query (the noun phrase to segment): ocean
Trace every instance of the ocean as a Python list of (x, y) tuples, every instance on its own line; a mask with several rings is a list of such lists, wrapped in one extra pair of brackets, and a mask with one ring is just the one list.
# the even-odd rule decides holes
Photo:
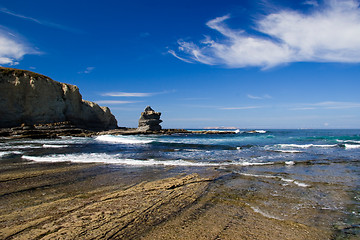
[(270, 218), (290, 220), (316, 226), (328, 225), (339, 232), (339, 236), (360, 236), (360, 130), (288, 130), (255, 130), (257, 131), (236, 130), (234, 134), (185, 134), (163, 135), (118, 136), (106, 135), (82, 138), (78, 137), (64, 137), (60, 139), (12, 140), (0, 139), (0, 172), (4, 164), (13, 163), (20, 165), (48, 162), (101, 163), (111, 166), (129, 169), (135, 172), (144, 170), (151, 171), (151, 169), (183, 172), (202, 171), (211, 168), (220, 174), (228, 186), (244, 195), (242, 200), (256, 212)]

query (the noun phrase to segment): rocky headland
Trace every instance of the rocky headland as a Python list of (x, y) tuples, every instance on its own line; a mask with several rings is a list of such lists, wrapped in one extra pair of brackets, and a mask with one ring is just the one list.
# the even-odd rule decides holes
[(99, 131), (117, 128), (117, 122), (115, 118), (111, 113), (110, 109), (106, 107), (101, 107), (97, 104), (89, 101), (83, 100), (81, 95), (77, 86), (64, 83), (57, 82), (46, 76), (29, 71), (0, 67), (0, 128), (12, 128), (21, 126), (31, 128), (35, 125), (42, 125), (43, 130), (47, 123), (51, 128), (55, 128), (51, 124), (61, 123), (65, 122), (64, 126), (71, 126), (70, 128), (86, 129)]
[(48, 77), (31, 71), (0, 67), (0, 137), (13, 138), (54, 138), (62, 136), (78, 136), (85, 137), (106, 134), (116, 135), (165, 134), (234, 134), (234, 131), (192, 131), (181, 129), (163, 129), (160, 124), (163, 120), (160, 120), (161, 113), (155, 111), (148, 105), (142, 113), (138, 122), (138, 128), (117, 127), (117, 121), (108, 107), (102, 107), (95, 103), (89, 101), (83, 100), (78, 87), (74, 85), (59, 82), (55, 81)]

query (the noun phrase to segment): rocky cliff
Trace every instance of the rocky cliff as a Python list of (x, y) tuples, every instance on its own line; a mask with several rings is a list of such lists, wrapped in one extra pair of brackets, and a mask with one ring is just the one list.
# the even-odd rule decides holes
[(95, 103), (83, 100), (81, 95), (77, 86), (58, 82), (51, 79), (45, 76), (35, 73), (29, 71), (0, 67), (0, 128), (13, 127), (23, 124), (30, 125), (51, 123), (68, 121), (78, 127), (89, 129), (103, 130), (117, 128), (117, 122), (115, 118), (107, 107), (101, 107)]

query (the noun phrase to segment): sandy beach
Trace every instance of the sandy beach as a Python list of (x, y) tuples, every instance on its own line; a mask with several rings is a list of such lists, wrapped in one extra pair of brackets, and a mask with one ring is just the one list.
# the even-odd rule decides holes
[(158, 168), (148, 168), (140, 169), (102, 164), (44, 163), (28, 163), (4, 162), (1, 166), (0, 187), (0, 239), (7, 239), (333, 239), (335, 235), (333, 229), (316, 221), (320, 215), (316, 211), (299, 214), (295, 220), (279, 219), (251, 206), (252, 202), (260, 200), (285, 202), (279, 211), (286, 211), (286, 199), (268, 194), (267, 184), (272, 184), (273, 189), (280, 188), (268, 181), (265, 185), (246, 177), (237, 177), (226, 172), (216, 171), (212, 168), (200, 169)]

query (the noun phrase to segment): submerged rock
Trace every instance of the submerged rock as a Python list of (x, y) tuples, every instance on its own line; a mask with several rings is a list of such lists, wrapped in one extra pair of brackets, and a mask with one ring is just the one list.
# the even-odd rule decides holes
[(159, 131), (162, 129), (160, 125), (160, 122), (161, 124), (162, 120), (160, 120), (161, 113), (160, 112), (156, 112), (149, 106), (147, 106), (144, 111), (144, 112), (141, 113), (141, 116), (139, 120), (138, 131)]
[(115, 118), (107, 107), (101, 107), (95, 103), (83, 100), (81, 95), (77, 86), (58, 82), (53, 80), (48, 77), (29, 71), (0, 67), (0, 128), (9, 128), (19, 126), (23, 124), (27, 126), (37, 124), (44, 124), (68, 121), (77, 127), (88, 129), (104, 130), (117, 128), (117, 122)]

